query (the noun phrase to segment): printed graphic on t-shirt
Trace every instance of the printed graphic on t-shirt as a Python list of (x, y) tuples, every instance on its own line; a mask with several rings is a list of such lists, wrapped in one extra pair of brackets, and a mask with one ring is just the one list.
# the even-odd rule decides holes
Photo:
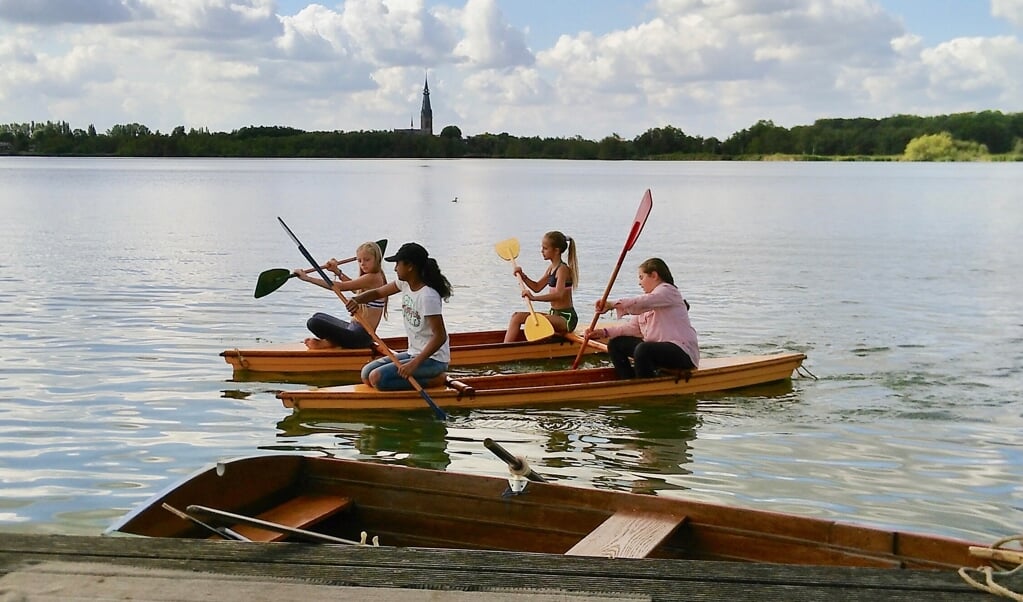
[(402, 300), (402, 306), (403, 316), (406, 323), (413, 327), (419, 327), (422, 322), (422, 316), (415, 310), (413, 298), (409, 294), (404, 294)]

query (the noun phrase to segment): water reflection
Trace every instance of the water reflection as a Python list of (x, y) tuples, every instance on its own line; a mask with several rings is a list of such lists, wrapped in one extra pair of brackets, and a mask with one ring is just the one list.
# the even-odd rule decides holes
[(502, 473), (503, 467), (482, 444), (488, 436), (529, 460), (534, 469), (548, 477), (590, 486), (641, 493), (680, 488), (657, 475), (689, 475), (690, 447), (703, 420), (695, 397), (641, 399), (627, 405), (598, 405), (583, 402), (579, 408), (518, 408), (514, 410), (464, 410), (447, 423), (431, 419), (428, 412), (374, 412), (296, 411), (278, 423), (279, 439), (288, 439), (288, 445), (274, 447), (319, 452), (345, 457), (360, 457), (435, 468), (451, 467), (455, 455), (462, 469), (487, 474)]
[[(258, 450), (290, 450), (499, 475), (506, 469), (481, 443), (489, 436), (562, 483), (638, 491), (986, 538), (1016, 532), (1023, 521), (1023, 461), (1018, 440), (1023, 426), (1023, 350), (1019, 314), (1023, 257), (1017, 250), (1023, 215), (1017, 192), (1023, 182), (1023, 164), (960, 165), (486, 161), (329, 161), (180, 160), (0, 157), (0, 323), (0, 520), (5, 528), (99, 533), (109, 516), (125, 510), (201, 466)], [(527, 242), (556, 227), (578, 238), (582, 273), (575, 296), (580, 309), (601, 295), (641, 191), (652, 188), (656, 206), (611, 295), (635, 294), (635, 263), (654, 254), (668, 262), (693, 306), (692, 315), (708, 357), (785, 350), (804, 352), (819, 381), (797, 379), (789, 386), (639, 403), (567, 404), (561, 407), (459, 412), (449, 423), (437, 423), (430, 412), (292, 416), (274, 396), (282, 388), (339, 384), (351, 377), (231, 376), (221, 350), (303, 340), (305, 318), (314, 311), (339, 312), (337, 298), (316, 287), (289, 286), (261, 299), (252, 298), (254, 279), (269, 266), (299, 266), (305, 262), (275, 220), (283, 215), (317, 257), (350, 255), (355, 242), (365, 239), (420, 240), (436, 255), (456, 291), (444, 314), (452, 332), (500, 328), (522, 303), (514, 280), (492, 245), (513, 236)], [(386, 231), (360, 233), (336, 216), (368, 197), (372, 215), (388, 217)], [(571, 209), (542, 224), (535, 218), (555, 206)], [(520, 264), (529, 272), (541, 265), (539, 256), (523, 253)], [(381, 337), (403, 334), (399, 319), (382, 326)], [(551, 370), (558, 363), (522, 363), (515, 370)]]
[[(352, 457), (367, 458), (417, 467), (443, 470), (451, 464), (446, 445), (447, 427), (443, 421), (426, 419), (411, 412), (353, 413), (342, 418), (338, 412), (314, 412), (304, 411), (294, 413), (278, 423), (279, 439), (291, 439), (291, 445), (278, 445), (275, 449), (289, 449), (295, 451), (318, 451), (333, 457)], [(303, 437), (317, 436), (311, 445), (304, 444)]]

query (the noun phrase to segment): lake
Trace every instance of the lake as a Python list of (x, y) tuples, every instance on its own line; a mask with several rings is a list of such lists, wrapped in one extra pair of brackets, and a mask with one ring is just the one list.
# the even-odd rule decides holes
[[(505, 466), (481, 445), (488, 436), (530, 459), (536, 471), (566, 484), (681, 497), (988, 541), (1019, 532), (1023, 521), (1023, 282), (1021, 164), (811, 163), (157, 159), (0, 157), (0, 530), (94, 535), (140, 502), (200, 468), (232, 456), (291, 451), (484, 474), (505, 474)], [(578, 241), (581, 272), (574, 298), (583, 323), (588, 322), (622, 249), (642, 194), (650, 188), (654, 210), (616, 280), (612, 297), (639, 294), (635, 268), (645, 257), (662, 256), (691, 305), (704, 356), (803, 351), (811, 374), (780, 385), (654, 401), (457, 412), (444, 424), (429, 412), (291, 414), (273, 395), (302, 383), (236, 382), (219, 353), (224, 349), (303, 339), (305, 319), (314, 311), (345, 312), (331, 293), (295, 280), (261, 300), (251, 294), (260, 271), (308, 266), (275, 219), (283, 216), (316, 259), (350, 257), (361, 241), (388, 238), (391, 251), (410, 239), (425, 244), (455, 288), (444, 316), (450, 330), (503, 328), (511, 312), (524, 309), (510, 266), (494, 252), (494, 243), (515, 236), (521, 243), (519, 262), (530, 276), (541, 273), (540, 239), (547, 230), (561, 230)], [(379, 334), (401, 335), (401, 322), (393, 314)]]

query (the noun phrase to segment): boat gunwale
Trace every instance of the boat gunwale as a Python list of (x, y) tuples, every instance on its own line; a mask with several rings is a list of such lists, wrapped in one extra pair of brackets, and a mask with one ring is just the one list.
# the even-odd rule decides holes
[[(744, 549), (735, 541), (770, 542), (770, 547), (816, 552), (833, 560), (821, 565), (858, 566), (857, 557), (869, 566), (946, 569), (956, 564), (950, 557), (959, 546), (967, 559), (969, 542), (943, 536), (896, 530), (830, 519), (697, 500), (577, 486), (569, 482), (529, 483), (526, 494), (508, 500), (498, 493), (507, 484), (498, 476), (420, 468), (378, 462), (294, 454), (256, 454), (222, 462), (194, 473), (148, 499), (105, 531), (105, 535), (119, 533), (137, 517), (153, 512), (171, 493), (180, 498), (192, 491), (203, 492), (217, 476), (217, 466), (223, 464), (234, 480), (246, 479), (269, 462), (287, 462), (290, 469), (262, 499), (277, 499), (306, 490), (338, 492), (347, 489), (374, 491), (374, 499), (399, 499), (395, 494), (429, 500), (410, 509), (397, 504), (372, 504), (349, 490), (356, 507), (396, 516), (426, 517), (428, 522), (468, 521), (492, 529), (526, 529), (539, 533), (548, 533), (555, 542), (586, 537), (585, 527), (561, 528), (563, 524), (550, 520), (541, 527), (532, 526), (536, 517), (567, 513), (591, 515), (594, 526), (620, 510), (680, 514), (686, 517), (681, 529), (658, 548), (664, 554), (685, 557), (688, 548), (686, 541), (703, 539), (732, 540), (731, 548)], [(520, 505), (520, 514), (475, 512), (469, 517), (459, 517), (444, 501), (482, 502), (487, 506)], [(760, 563), (767, 560), (727, 553), (728, 547), (690, 552), (697, 557)], [(932, 558), (901, 551), (904, 540), (909, 549), (934, 550)], [(463, 541), (460, 546), (469, 550), (473, 544)], [(493, 547), (484, 549), (515, 551)], [(424, 537), (412, 533), (408, 538)]]
[[(583, 380), (595, 376), (614, 375), (613, 368), (600, 367), (568, 370), (461, 377), (457, 381), (474, 389), (472, 395), (497, 398), (532, 391), (538, 394), (572, 391), (584, 392), (599, 388), (641, 390), (637, 397), (647, 394), (666, 395), (674, 392), (660, 393), (661, 387), (669, 383), (677, 385), (684, 375), (672, 375), (643, 379), (615, 379)], [(378, 399), (415, 400), (419, 398), (416, 391), (379, 391), (362, 383), (300, 390), (284, 390), (276, 395), (287, 407), (296, 400), (363, 400)], [(761, 371), (781, 368), (786, 365), (793, 364), (787, 375), (798, 368), (806, 358), (804, 353), (792, 352), (768, 355), (736, 356), (721, 359), (759, 358), (753, 363), (736, 363), (693, 370), (686, 382), (695, 379), (705, 380), (753, 370)], [(433, 397), (448, 401), (461, 401), (463, 393), (449, 386), (426, 387)], [(575, 379), (570, 382), (532, 385), (535, 380), (555, 381), (558, 377)], [(508, 381), (508, 385), (476, 387), (479, 383), (485, 385)], [(787, 378), (780, 377), (775, 379), (760, 381), (754, 384), (764, 384)], [(756, 385), (739, 385), (720, 389), (729, 390)], [(469, 407), (473, 404), (466, 402), (464, 406)]]

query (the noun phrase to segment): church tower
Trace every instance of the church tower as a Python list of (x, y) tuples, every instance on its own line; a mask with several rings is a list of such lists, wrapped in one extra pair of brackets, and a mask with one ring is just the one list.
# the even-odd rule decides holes
[(421, 113), (421, 133), (425, 135), (433, 135), (433, 127), (432, 110), (430, 100), (430, 94), (428, 85), (428, 81), (424, 76), (424, 84), (423, 99)]

